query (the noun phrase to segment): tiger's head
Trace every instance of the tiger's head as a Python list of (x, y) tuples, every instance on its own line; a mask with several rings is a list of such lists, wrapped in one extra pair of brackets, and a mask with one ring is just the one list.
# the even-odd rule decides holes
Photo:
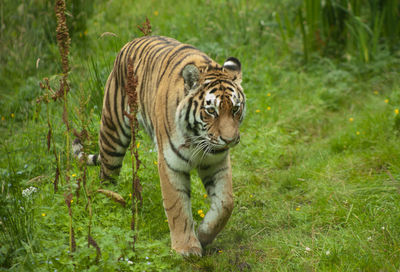
[(178, 108), (177, 116), (180, 127), (184, 132), (184, 136), (188, 139), (191, 144), (201, 149), (206, 153), (211, 153), (225, 150), (236, 145), (240, 141), (239, 127), (244, 117), (246, 107), (244, 94), (241, 85), (242, 76), (240, 61), (232, 57), (226, 60), (223, 66), (208, 66), (199, 68), (192, 64), (186, 65), (182, 71), (182, 75), (184, 80), (186, 97), (180, 104)]

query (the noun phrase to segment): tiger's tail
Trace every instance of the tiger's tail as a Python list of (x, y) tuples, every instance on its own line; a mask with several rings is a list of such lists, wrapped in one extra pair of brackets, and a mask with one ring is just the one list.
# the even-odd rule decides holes
[(79, 138), (75, 139), (72, 145), (72, 149), (74, 157), (79, 160), (82, 160), (86, 155), (86, 164), (91, 166), (94, 165), (100, 165), (101, 161), (101, 158), (99, 154), (85, 154), (83, 151), (83, 145), (82, 145), (80, 140), (78, 139)]

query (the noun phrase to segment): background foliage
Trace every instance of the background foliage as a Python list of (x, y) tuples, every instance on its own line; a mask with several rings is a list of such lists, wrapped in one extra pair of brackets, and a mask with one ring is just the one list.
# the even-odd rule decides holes
[[(96, 152), (103, 88), (118, 50), (127, 42), (141, 35), (136, 26), (149, 17), (154, 34), (169, 36), (198, 47), (220, 63), (230, 55), (241, 59), (244, 74), (243, 83), (247, 96), (248, 113), (243, 127), (240, 145), (232, 150), (235, 207), (231, 220), (215, 242), (206, 249), (204, 258), (183, 259), (170, 251), (169, 232), (162, 206), (154, 148), (147, 136), (139, 132), (139, 151), (143, 166), (140, 172), (144, 204), (139, 213), (137, 250), (132, 252), (130, 224), (131, 157), (127, 156), (117, 185), (101, 185), (98, 179), (98, 168), (88, 168), (86, 174), (80, 165), (66, 156), (73, 133), (67, 134), (63, 114), (63, 102), (37, 103), (36, 99), (45, 92), (38, 86), (46, 76), (55, 91), (63, 74), (55, 36), (56, 21), (53, 2), (41, 0), (0, 2), (0, 117), (0, 263), (2, 269), (21, 271), (115, 271), (189, 271), (353, 271), (397, 271), (400, 266), (400, 161), (399, 131), (400, 83), (399, 2), (393, 0), (265, 1), (247, 0), (219, 1), (95, 1), (67, 1), (67, 20), (71, 35), (68, 111), (70, 126), (89, 130), (88, 150)], [(197, 176), (193, 173), (193, 214), (199, 223), (201, 211), (208, 210), (208, 200)], [(126, 208), (97, 192), (98, 187), (119, 193), (127, 202)], [(54, 153), (58, 159), (61, 172), (58, 191), (54, 192), (56, 165)], [(63, 194), (73, 191), (70, 218)], [(48, 124), (53, 128), (51, 150), (47, 149)], [(101, 256), (93, 245), (88, 246), (88, 231), (101, 250)], [(71, 252), (71, 225), (74, 230), (76, 250)]]

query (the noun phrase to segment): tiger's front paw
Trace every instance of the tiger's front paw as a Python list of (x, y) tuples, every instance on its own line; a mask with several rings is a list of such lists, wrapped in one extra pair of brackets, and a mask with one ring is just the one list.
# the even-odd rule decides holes
[(202, 255), (202, 248), (200, 247), (186, 247), (184, 248), (174, 248), (175, 251), (181, 255), (186, 257), (191, 256), (197, 256), (201, 257)]
[(201, 257), (202, 255), (202, 248), (200, 242), (196, 239), (189, 239), (192, 241), (188, 241), (190, 242), (184, 244), (182, 243), (177, 243), (171, 247), (176, 251), (176, 252), (183, 256), (197, 256)]

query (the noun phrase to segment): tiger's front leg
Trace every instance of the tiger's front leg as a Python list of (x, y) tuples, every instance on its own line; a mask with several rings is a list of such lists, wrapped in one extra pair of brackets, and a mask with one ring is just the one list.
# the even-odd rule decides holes
[(192, 217), (190, 195), (191, 197), (190, 182), (190, 174), (188, 173), (171, 169), (165, 161), (163, 156), (159, 154), (159, 160), (158, 164), (164, 208), (167, 216), (170, 232), (172, 248), (177, 252), (183, 255), (202, 255), (202, 247), (195, 233), (194, 226), (194, 222)]
[(226, 224), (232, 212), (234, 204), (232, 192), (232, 179), (229, 153), (224, 160), (220, 163), (212, 166), (208, 169), (199, 168), (198, 171), (211, 202), (210, 210), (208, 211), (200, 225), (198, 231), (198, 239), (203, 247), (212, 242), (216, 236), (223, 228)]

